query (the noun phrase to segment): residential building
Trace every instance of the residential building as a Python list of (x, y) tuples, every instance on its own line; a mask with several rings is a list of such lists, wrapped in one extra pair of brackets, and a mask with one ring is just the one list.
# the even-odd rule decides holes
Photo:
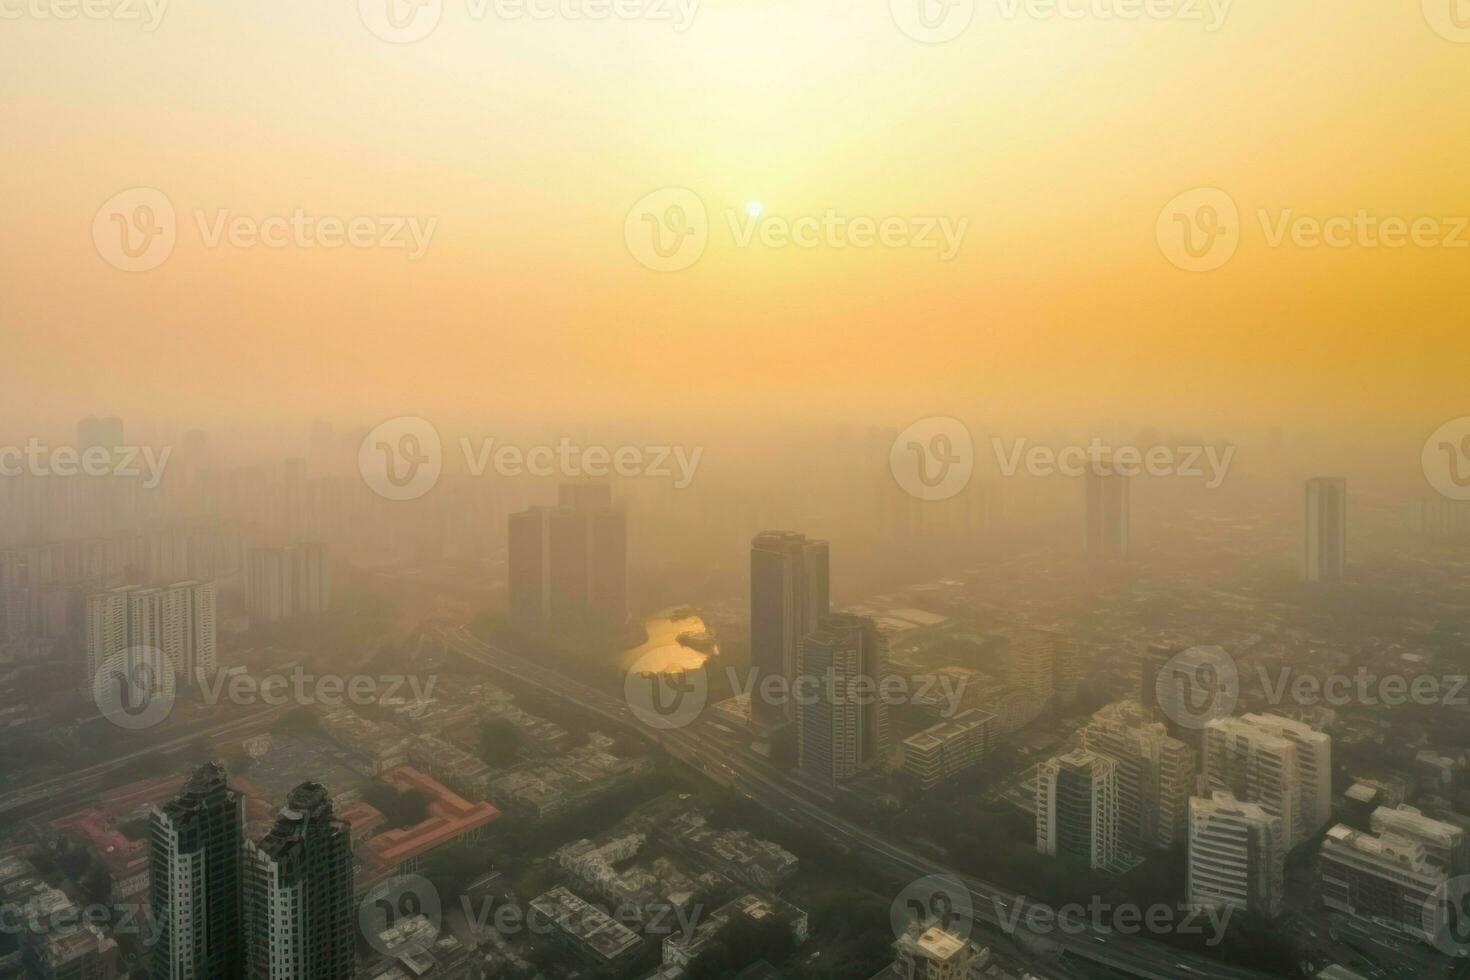
[(272, 829), (260, 841), (247, 840), (243, 858), (244, 881), (243, 896), (245, 948), (248, 980), (350, 980), (354, 973), (357, 910), (353, 896), (353, 858), (349, 825), (335, 816), (327, 790), (318, 783), (305, 783), (292, 790)]
[(894, 943), (895, 961), (890, 970), (880, 976), (894, 980), (969, 980), (980, 975), (981, 969), (988, 964), (990, 958), (988, 950), (938, 926), (917, 923), (912, 926)]
[(823, 784), (837, 784), (882, 762), (888, 750), (887, 705), (877, 692), (885, 671), (886, 642), (871, 619), (843, 614), (823, 617), (803, 640), (799, 670), (804, 694), (796, 708), (798, 757), (798, 768), (805, 777)]
[(1296, 743), (1240, 718), (1233, 717), (1209, 721), (1204, 732), (1203, 786), (1206, 793), (1227, 792), (1240, 802), (1259, 803), (1268, 814), (1280, 818), (1279, 830), (1283, 852), (1295, 844), (1297, 829), (1306, 824), (1297, 817), (1301, 791)]
[(186, 781), (175, 799), (152, 809), (150, 819), (150, 908), (159, 934), (151, 955), (150, 976), (155, 980), (193, 980), (203, 977), (228, 979), (240, 977), (245, 951), (241, 935), (240, 858), (244, 817), (243, 796), (228, 787), (224, 767), (213, 762), (200, 768)]
[(1070, 859), (1100, 870), (1112, 868), (1119, 857), (1117, 763), (1103, 756), (1081, 748), (1044, 762), (1039, 769), (1036, 790), (1037, 850), (1042, 853)]
[(904, 768), (917, 777), (922, 788), (927, 790), (944, 782), (983, 760), (993, 737), (994, 715), (977, 708), (962, 712), (953, 718), (930, 727), (903, 740)]
[(1450, 877), (1447, 869), (1432, 858), (1424, 843), (1388, 830), (1380, 834), (1363, 833), (1340, 824), (1328, 830), (1319, 855), (1319, 885), (1324, 904), (1375, 929), (1384, 929), (1428, 943), (1434, 942), (1442, 925), (1440, 904), (1432, 899)]
[(1098, 710), (1081, 732), (1083, 747), (1116, 762), (1120, 837), (1132, 848), (1168, 850), (1186, 838), (1189, 800), (1194, 790), (1196, 774), (1194, 754), (1185, 743), (1169, 735), (1164, 724), (1149, 720), (1140, 703), (1126, 700)]
[(752, 724), (768, 730), (793, 720), (791, 697), (774, 700), (761, 696), (765, 677), (781, 677), (784, 691), (791, 691), (797, 679), (802, 640), (829, 611), (830, 580), (828, 544), (794, 532), (768, 531), (755, 536), (751, 545), (750, 645), (753, 674)]
[(1187, 900), (1191, 906), (1226, 907), (1273, 916), (1279, 912), (1283, 895), (1285, 850), (1280, 843), (1284, 835), (1280, 827), (1282, 817), (1270, 813), (1262, 804), (1240, 801), (1228, 792), (1216, 791), (1208, 799), (1196, 797), (1190, 800)]

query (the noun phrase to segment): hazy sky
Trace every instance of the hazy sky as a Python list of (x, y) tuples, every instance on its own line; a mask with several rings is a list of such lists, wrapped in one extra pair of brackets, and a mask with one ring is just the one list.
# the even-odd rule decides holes
[[(475, 17), (467, 0), (446, 0), (438, 28), (418, 43), (389, 44), (370, 33), (353, 2), (177, 3), (151, 33), (136, 21), (38, 18), (66, 0), (0, 0), (0, 195), (7, 207), (0, 229), (0, 408), (11, 421), (104, 412), (196, 418), (556, 412), (645, 416), (759, 412), (768, 417), (978, 411), (1357, 428), (1428, 427), (1468, 411), (1470, 248), (1269, 245), (1280, 216), (1446, 218), (1470, 215), (1470, 46), (1437, 33), (1417, 1), (1235, 3), (1217, 31), (1198, 20), (1127, 21), (1096, 16), (1110, 0), (1070, 0), (1080, 19), (1004, 13), (1012, 0), (981, 0), (971, 27), (946, 44), (921, 44), (899, 29), (886, 1), (705, 0), (683, 32), (666, 21)], [(770, 216), (919, 217), (968, 222), (958, 253), (946, 262), (934, 249), (740, 246), (726, 213), (743, 222), (750, 201)], [(422, 258), (403, 249), (209, 246), (207, 232), (223, 211), (257, 220), (301, 210), (313, 217), (436, 220)], [(666, 186), (690, 189), (708, 210), (708, 248), (693, 266), (671, 273), (644, 268), (625, 242), (625, 220), (636, 201)], [(144, 273), (114, 269), (94, 245), (94, 219), (112, 196), (138, 186), (163, 192), (177, 211), (177, 242), (166, 262)], [(1196, 187), (1223, 189), (1239, 208), (1239, 251), (1214, 272), (1187, 272), (1171, 262), (1156, 233), (1165, 204)]]

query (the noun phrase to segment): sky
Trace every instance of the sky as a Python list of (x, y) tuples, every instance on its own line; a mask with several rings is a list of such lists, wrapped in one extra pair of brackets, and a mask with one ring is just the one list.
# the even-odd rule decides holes
[[(144, 0), (88, 0), (102, 16), (58, 19), (71, 0), (0, 0), (0, 197), (8, 205), (0, 230), (0, 409), (12, 424), (93, 414), (264, 422), (293, 417), (528, 416), (890, 421), (946, 412), (1368, 433), (1423, 432), (1466, 412), (1470, 353), (1470, 214), (1470, 34), (1450, 18), (1460, 0), (1233, 3), (1212, 12), (1201, 0), (1148, 0), (1168, 18), (1120, 18), (1130, 0), (1066, 0), (1067, 18), (1039, 0), (976, 0), (968, 26), (946, 41), (912, 36), (918, 2), (938, 17), (968, 13), (935, 0), (703, 0), (686, 23), (661, 18), (673, 0), (617, 0), (642, 17), (519, 16), (469, 0), (445, 0), (432, 33), (408, 44), (380, 38), (387, 0), (170, 4), (154, 26), (126, 19)], [(295, 215), (369, 221), (360, 247), (232, 245), (221, 222)], [(671, 218), (662, 205), (646, 219), (641, 200), (699, 205), (703, 252), (681, 269), (651, 268), (637, 234)], [(840, 223), (894, 220), (896, 245), (763, 244), (759, 229), (827, 217)], [(1357, 229), (1337, 248), (1296, 239), (1296, 221), (1362, 215), (1425, 224), (1421, 244), (1389, 249)], [(174, 211), (172, 250), (143, 272), (120, 269), (116, 235), (160, 194)], [(1238, 213), (1225, 216), (1224, 252), (1193, 260), (1168, 237), (1180, 207), (1203, 235), (1222, 193)], [(953, 255), (917, 243), (964, 228)], [(405, 241), (413, 218), (425, 247), (383, 247), (383, 237)]]

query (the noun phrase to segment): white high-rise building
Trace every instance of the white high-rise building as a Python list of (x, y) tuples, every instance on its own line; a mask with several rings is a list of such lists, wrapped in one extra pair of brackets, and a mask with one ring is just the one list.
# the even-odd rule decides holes
[(1381, 835), (1392, 834), (1419, 842), (1425, 847), (1428, 860), (1453, 876), (1470, 872), (1470, 841), (1464, 828), (1457, 825), (1429, 818), (1416, 808), (1403, 803), (1395, 808), (1379, 807), (1370, 815), (1370, 826), (1374, 834)]
[(1228, 792), (1216, 792), (1208, 799), (1192, 798), (1190, 804), (1187, 900), (1193, 906), (1224, 906), (1271, 916), (1279, 912), (1283, 895), (1285, 851), (1281, 846), (1281, 820), (1260, 804), (1241, 802)]
[(86, 596), (84, 611), (87, 676), (84, 682), (89, 690), (99, 669), (114, 656), (130, 649), (151, 648), (160, 651), (177, 677), (190, 684), (213, 673), (216, 667), (217, 634), (216, 589), (214, 582), (188, 581), (157, 588), (124, 587)]
[(91, 692), (96, 674), (110, 659), (128, 649), (129, 586), (89, 595), (84, 599), (84, 639), (86, 658), (86, 675), (83, 681), (84, 689)]
[(1203, 782), (1206, 792), (1227, 792), (1240, 801), (1260, 804), (1268, 814), (1280, 818), (1281, 847), (1284, 851), (1292, 846), (1298, 821), (1296, 814), (1301, 795), (1296, 743), (1239, 717), (1229, 717), (1209, 722), (1204, 732)]
[(1117, 763), (1101, 755), (1080, 749), (1051, 759), (1040, 765), (1036, 787), (1037, 850), (1044, 854), (1070, 858), (1098, 870), (1112, 868), (1119, 855)]
[(1168, 734), (1165, 724), (1150, 721), (1141, 704), (1135, 701), (1122, 701), (1098, 710), (1081, 732), (1084, 748), (1113, 760), (1117, 765), (1119, 822), (1122, 839), (1135, 848), (1168, 849), (1185, 838), (1190, 795), (1194, 792), (1196, 769), (1194, 754), (1186, 744)]
[(1321, 894), (1325, 905), (1377, 929), (1385, 929), (1426, 942), (1434, 942), (1441, 931), (1443, 911), (1441, 903), (1435, 901), (1436, 894), (1450, 877), (1446, 868), (1433, 861), (1423, 842), (1390, 832), (1375, 836), (1338, 824), (1328, 831), (1322, 845), (1319, 864)]
[(1314, 835), (1332, 820), (1332, 762), (1331, 737), (1305, 723), (1279, 716), (1252, 713), (1242, 716), (1242, 721), (1256, 726), (1261, 730), (1288, 740), (1296, 746), (1296, 776), (1298, 795), (1294, 809), (1291, 846), (1298, 844)]

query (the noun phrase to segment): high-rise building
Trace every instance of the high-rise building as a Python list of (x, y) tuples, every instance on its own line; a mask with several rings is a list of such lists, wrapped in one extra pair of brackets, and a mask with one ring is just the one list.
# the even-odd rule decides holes
[(1194, 788), (1196, 769), (1194, 754), (1186, 744), (1168, 734), (1164, 724), (1150, 720), (1137, 702), (1123, 701), (1098, 710), (1082, 731), (1083, 746), (1088, 750), (1113, 760), (1117, 765), (1117, 784), (1120, 836), (1131, 848), (1167, 850), (1186, 838), (1189, 800)]
[(1320, 890), (1325, 907), (1353, 917), (1372, 929), (1385, 929), (1425, 942), (1434, 942), (1440, 933), (1443, 912), (1439, 902), (1434, 901), (1437, 892), (1451, 876), (1446, 868), (1432, 859), (1423, 842), (1390, 831), (1379, 834), (1364, 833), (1339, 824), (1330, 829), (1323, 841), (1318, 862)]
[(318, 783), (305, 783), (292, 790), (272, 829), (259, 841), (246, 841), (243, 859), (243, 906), (248, 980), (351, 980), (354, 968), (354, 942), (353, 863), (349, 825), (335, 817), (327, 790)]
[(1296, 780), (1298, 795), (1293, 811), (1293, 823), (1291, 829), (1291, 845), (1295, 846), (1314, 835), (1332, 820), (1332, 762), (1331, 737), (1303, 722), (1274, 715), (1250, 713), (1242, 716), (1241, 721), (1292, 742), (1296, 747)]
[(626, 565), (627, 535), (625, 510), (612, 502), (610, 488), (599, 484), (571, 484), (560, 487), (559, 507), (533, 507), (510, 516), (508, 527), (508, 607), (513, 621), (531, 630), (596, 622), (619, 625), (626, 621), (628, 612)]
[(931, 789), (983, 760), (991, 741), (995, 716), (979, 708), (972, 708), (903, 740), (904, 768), (917, 777), (923, 790)]
[(1280, 818), (1281, 848), (1284, 854), (1296, 841), (1297, 828), (1305, 823), (1296, 815), (1302, 799), (1296, 743), (1240, 718), (1230, 717), (1209, 722), (1204, 732), (1203, 785), (1206, 792), (1228, 792), (1239, 801), (1259, 804), (1271, 816)]
[(308, 542), (284, 548), (263, 547), (250, 549), (247, 561), (246, 598), (251, 615), (260, 621), (273, 622), (304, 615), (317, 615), (326, 611), (330, 604), (330, 573), (326, 546), (320, 543)]
[(125, 651), (146, 648), (160, 651), (176, 677), (186, 683), (196, 683), (216, 670), (217, 634), (217, 591), (214, 582), (193, 580), (152, 588), (126, 586), (86, 596), (83, 608), (84, 634), (87, 674), (83, 682), (89, 690), (98, 671), (113, 657)]
[(885, 980), (968, 980), (989, 962), (989, 950), (939, 926), (915, 922), (894, 944), (895, 961), (891, 969), (879, 976)]
[(804, 776), (822, 784), (837, 784), (882, 761), (888, 749), (887, 706), (877, 693), (885, 670), (886, 643), (871, 619), (850, 615), (829, 615), (821, 619), (803, 641), (800, 660), (803, 693), (796, 708), (798, 767)]
[(225, 768), (213, 762), (198, 769), (186, 782), (174, 799), (150, 812), (150, 907), (159, 935), (153, 950), (150, 976), (155, 980), (197, 980), (201, 978), (238, 978), (245, 953), (240, 936), (240, 852), (243, 830), (243, 798), (227, 786)]
[(1283, 895), (1285, 854), (1280, 842), (1283, 837), (1280, 817), (1270, 814), (1261, 804), (1242, 802), (1227, 792), (1215, 792), (1208, 799), (1196, 797), (1190, 800), (1187, 900), (1191, 906), (1226, 907), (1273, 916), (1279, 912)]
[(813, 625), (826, 616), (829, 608), (829, 554), (826, 542), (806, 539), (801, 533), (770, 531), (756, 535), (751, 544), (750, 652), (754, 681), (751, 715), (754, 725), (771, 729), (792, 720), (789, 697), (779, 704), (759, 696), (764, 677), (782, 677), (785, 690), (791, 691), (796, 679), (802, 639)]
[(1346, 563), (1347, 539), (1347, 500), (1346, 479), (1320, 477), (1309, 480), (1306, 485), (1304, 575), (1306, 580), (1314, 582), (1336, 580), (1343, 576)]
[(1273, 715), (1251, 714), (1209, 722), (1205, 731), (1205, 756), (1203, 770), (1209, 790), (1229, 790), (1239, 799), (1262, 804), (1273, 815), (1281, 816), (1288, 850), (1312, 836), (1331, 819), (1331, 737), (1304, 723)]
[(1129, 477), (1113, 468), (1108, 460), (1093, 461), (1084, 475), (1086, 550), (1087, 556), (1098, 559), (1121, 559), (1128, 557), (1130, 532), (1130, 486)]
[(1042, 853), (1070, 859), (1098, 870), (1111, 869), (1119, 855), (1117, 765), (1110, 759), (1082, 748), (1046, 761), (1039, 767), (1036, 788), (1037, 850)]

